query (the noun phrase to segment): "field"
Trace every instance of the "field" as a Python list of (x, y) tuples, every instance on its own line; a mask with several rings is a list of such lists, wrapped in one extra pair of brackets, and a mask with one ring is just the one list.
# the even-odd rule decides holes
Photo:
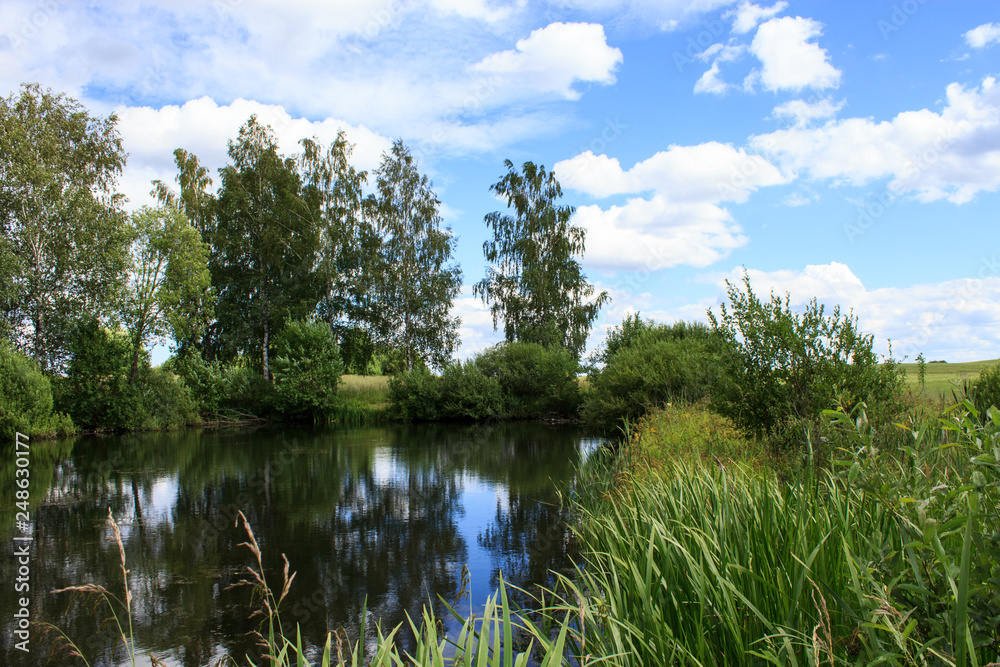
[(915, 363), (899, 364), (906, 372), (907, 384), (914, 395), (929, 402), (938, 403), (943, 399), (946, 401), (951, 399), (951, 391), (964, 380), (973, 380), (977, 379), (982, 369), (996, 365), (1000, 360), (990, 360), (959, 363), (925, 363), (925, 382), (922, 392), (919, 383), (919, 365)]
[(375, 376), (366, 376), (346, 374), (341, 376), (341, 382), (338, 392), (344, 399), (356, 399), (358, 402), (376, 407), (385, 407), (388, 403), (388, 376), (381, 375)]

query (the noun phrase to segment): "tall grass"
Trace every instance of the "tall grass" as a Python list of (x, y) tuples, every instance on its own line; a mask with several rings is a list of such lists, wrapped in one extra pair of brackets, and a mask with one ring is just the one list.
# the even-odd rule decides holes
[(574, 655), (605, 655), (608, 664), (630, 665), (771, 663), (776, 664), (914, 664), (983, 665), (997, 659), (1000, 648), (1000, 495), (999, 447), (1000, 414), (993, 412), (983, 425), (971, 404), (963, 404), (934, 424), (924, 423), (910, 430), (911, 444), (899, 453), (878, 451), (862, 405), (851, 415), (840, 412), (826, 415), (845, 446), (833, 471), (807, 467), (804, 479), (788, 484), (745, 464), (681, 459), (651, 475), (624, 475), (608, 468), (605, 479), (615, 472), (619, 487), (582, 499), (579, 535), (586, 554), (574, 578), (561, 577), (553, 612), (577, 613), (581, 621), (569, 648)]

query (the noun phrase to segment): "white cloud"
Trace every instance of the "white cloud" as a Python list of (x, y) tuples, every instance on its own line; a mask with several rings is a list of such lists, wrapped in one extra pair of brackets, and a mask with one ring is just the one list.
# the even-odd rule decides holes
[(803, 195), (798, 192), (793, 192), (783, 198), (782, 203), (789, 207), (799, 207), (807, 205), (811, 203), (812, 199)]
[(842, 73), (829, 63), (827, 51), (811, 40), (822, 34), (822, 24), (814, 20), (800, 17), (783, 17), (769, 20), (759, 27), (749, 50), (763, 63), (758, 77), (765, 88), (772, 91), (785, 90), (800, 90), (804, 88), (825, 89), (838, 87)]
[(602, 270), (653, 271), (681, 265), (705, 267), (727, 256), (732, 250), (745, 244), (748, 240), (727, 210), (710, 203), (672, 203), (660, 194), (648, 199), (632, 198), (623, 206), (611, 206), (607, 211), (596, 205), (579, 207), (572, 221), (586, 230), (587, 248), (584, 258), (584, 265)]
[(703, 73), (694, 86), (694, 93), (725, 94), (732, 86), (723, 81), (720, 77), (720, 70), (718, 60), (712, 64), (709, 70)]
[[(794, 307), (804, 307), (813, 296), (829, 308), (840, 304), (843, 314), (853, 309), (862, 332), (874, 334), (877, 348), (883, 353), (888, 353), (887, 341), (892, 340), (892, 355), (899, 360), (905, 356), (911, 361), (921, 352), (933, 359), (942, 358), (953, 362), (996, 358), (1000, 342), (1000, 266), (995, 256), (983, 260), (974, 274), (966, 278), (937, 283), (869, 289), (846, 264), (835, 262), (823, 265), (810, 265), (801, 270), (767, 272), (750, 269), (748, 273), (755, 292), (762, 298), (773, 292), (782, 296), (787, 292)], [(738, 285), (742, 280), (743, 270), (738, 268), (714, 281), (724, 295), (723, 277)]]
[(173, 150), (180, 148), (197, 155), (202, 165), (209, 169), (217, 186), (217, 169), (228, 163), (227, 142), (236, 138), (239, 128), (251, 115), (256, 114), (260, 122), (273, 128), (282, 153), (291, 154), (300, 151), (299, 140), (315, 136), (325, 145), (332, 143), (340, 129), (344, 130), (349, 141), (355, 145), (351, 162), (360, 169), (372, 170), (378, 166), (382, 152), (391, 147), (391, 140), (365, 127), (331, 119), (316, 122), (301, 118), (293, 118), (280, 106), (239, 99), (228, 105), (218, 105), (208, 97), (190, 101), (181, 106), (168, 105), (158, 109), (147, 107), (122, 107), (116, 110), (119, 117), (118, 128), (130, 157), (120, 185), (132, 208), (150, 202), (149, 194), (151, 179), (159, 179), (173, 186), (176, 169), (173, 159)]
[(1000, 44), (1000, 23), (986, 23), (968, 31), (964, 35), (965, 40), (968, 45), (973, 48), (980, 49), (996, 44)]
[(782, 0), (769, 7), (762, 7), (744, 0), (738, 7), (728, 11), (724, 14), (725, 18), (733, 18), (732, 32), (736, 34), (746, 34), (755, 28), (763, 21), (771, 18), (788, 8), (788, 3)]
[(746, 201), (750, 193), (760, 187), (780, 184), (788, 181), (775, 166), (762, 157), (718, 142), (707, 142), (699, 145), (684, 146), (673, 145), (624, 171), (617, 159), (587, 151), (572, 158), (558, 162), (554, 168), (562, 185), (599, 197), (654, 191), (665, 196), (670, 202), (697, 202)]
[(752, 137), (750, 145), (779, 164), (784, 172), (792, 176), (806, 174), (810, 177), (861, 186), (875, 179), (890, 177), (888, 188), (894, 194), (912, 194), (922, 201), (932, 201), (944, 198), (954, 203), (968, 202), (979, 192), (1000, 190), (1000, 87), (993, 78), (986, 78), (978, 89), (967, 89), (955, 82), (947, 87), (947, 105), (939, 114), (929, 110), (902, 112), (890, 121), (876, 122), (872, 119), (850, 118), (828, 123), (818, 128), (794, 128)]
[(838, 112), (842, 109), (845, 103), (844, 101), (835, 103), (830, 98), (809, 102), (805, 100), (792, 100), (775, 107), (772, 114), (775, 118), (791, 120), (796, 127), (803, 127), (816, 120), (824, 120), (835, 117)]
[(554, 93), (567, 99), (576, 100), (581, 94), (572, 86), (577, 82), (608, 84), (615, 83), (614, 71), (622, 61), (622, 51), (607, 45), (603, 25), (588, 23), (555, 23), (533, 31), (529, 37), (517, 41), (515, 49), (491, 54), (471, 68), (474, 72), (498, 77), (502, 85), (515, 80), (519, 87), (527, 86), (541, 93)]
[(584, 264), (603, 270), (655, 270), (681, 265), (705, 267), (725, 257), (748, 241), (728, 210), (718, 204), (725, 202), (743, 202), (759, 187), (784, 183), (787, 179), (764, 158), (716, 141), (692, 146), (672, 146), (624, 171), (617, 159), (587, 151), (555, 165), (554, 170), (563, 186), (601, 197), (652, 192), (651, 198), (630, 198), (626, 204), (605, 209), (596, 205), (579, 207), (573, 222), (587, 230), (587, 251)]

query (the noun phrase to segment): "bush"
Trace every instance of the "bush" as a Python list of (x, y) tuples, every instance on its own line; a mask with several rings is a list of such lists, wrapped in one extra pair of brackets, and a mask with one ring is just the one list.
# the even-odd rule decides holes
[(519, 419), (541, 418), (551, 415), (573, 415), (580, 405), (580, 391), (576, 373), (579, 363), (563, 348), (544, 348), (536, 343), (500, 343), (465, 363), (455, 362), (445, 366), (441, 376), (434, 376), (424, 368), (393, 376), (388, 384), (393, 416), (406, 420), (429, 421), (450, 420)]
[(321, 418), (333, 412), (338, 405), (337, 390), (344, 367), (336, 342), (328, 325), (318, 321), (310, 322), (294, 320), (288, 322), (275, 338), (272, 349), (271, 369), (274, 379), (274, 402), (278, 411), (287, 416)]
[(547, 348), (535, 343), (523, 342), (505, 342), (487, 349), (475, 358), (474, 363), (484, 375), (497, 380), (504, 399), (504, 415), (511, 418), (539, 418), (551, 415), (574, 415), (580, 406), (581, 396), (578, 377), (579, 364), (569, 351), (559, 346)]
[(5, 442), (11, 442), (17, 432), (32, 436), (74, 433), (72, 421), (65, 414), (53, 413), (53, 396), (50, 381), (29, 358), (10, 348), (6, 342), (0, 341), (0, 437)]
[(979, 377), (974, 385), (974, 398), (973, 402), (982, 419), (984, 419), (989, 408), (994, 406), (1000, 411), (1000, 363), (989, 368), (982, 369)]
[(193, 397), (191, 391), (180, 377), (167, 369), (146, 367), (140, 371), (137, 381), (143, 418), (140, 428), (147, 430), (176, 429), (201, 422), (197, 401)]
[(440, 403), (439, 418), (444, 420), (475, 421), (500, 418), (505, 415), (505, 402), (500, 383), (496, 378), (485, 375), (473, 360), (463, 362), (454, 362), (445, 367), (439, 380), (440, 390)]
[[(99, 430), (135, 430), (141, 427), (145, 417), (141, 401), (141, 394), (137, 386), (129, 383), (132, 346), (123, 332), (112, 332), (105, 328), (94, 318), (82, 321), (76, 326), (70, 340), (70, 357), (65, 378), (56, 383), (56, 404), (68, 412), (75, 423), (85, 428)], [(148, 357), (140, 360), (140, 366), (148, 366)]]
[(85, 428), (106, 431), (154, 430), (180, 427), (200, 421), (196, 402), (182, 379), (169, 369), (151, 369), (147, 355), (142, 355), (135, 380), (130, 382), (132, 347), (124, 332), (113, 332), (104, 327), (94, 318), (78, 323), (71, 339), (70, 350), (71, 354), (66, 376), (56, 383), (57, 404), (65, 407), (75, 422)]
[(198, 410), (203, 414), (212, 414), (218, 411), (226, 394), (226, 385), (223, 365), (216, 361), (211, 363), (205, 362), (199, 351), (193, 348), (185, 348), (169, 359), (163, 365), (164, 370), (174, 373), (181, 378), (189, 390)]
[(583, 418), (588, 424), (607, 429), (620, 425), (623, 419), (633, 421), (641, 417), (651, 408), (675, 401), (695, 402), (706, 398), (717, 381), (725, 350), (721, 337), (714, 334), (704, 325), (679, 322), (672, 325), (655, 324), (651, 321), (642, 322), (637, 317), (625, 319), (621, 325), (610, 332), (604, 350), (597, 358), (604, 361), (604, 368), (593, 368), (587, 378), (591, 388), (584, 401)]
[(903, 410), (905, 379), (901, 368), (891, 358), (882, 362), (873, 350), (873, 336), (859, 333), (854, 315), (841, 316), (839, 306), (828, 316), (814, 298), (802, 314), (791, 311), (788, 295), (784, 299), (772, 294), (769, 302), (762, 302), (752, 291), (748, 277), (744, 274), (745, 292), (727, 281), (730, 309), (723, 304), (719, 318), (709, 311), (712, 327), (737, 353), (723, 357), (726, 363), (712, 394), (712, 406), (748, 433), (768, 436), (781, 447), (802, 440), (797, 428), (817, 422), (822, 411), (837, 404), (849, 411), (861, 400), (871, 406), (867, 416), (877, 425), (891, 424)]
[(439, 378), (434, 376), (425, 367), (393, 376), (388, 381), (389, 390), (390, 412), (396, 418), (408, 421), (435, 421), (441, 417), (441, 396), (443, 386)]

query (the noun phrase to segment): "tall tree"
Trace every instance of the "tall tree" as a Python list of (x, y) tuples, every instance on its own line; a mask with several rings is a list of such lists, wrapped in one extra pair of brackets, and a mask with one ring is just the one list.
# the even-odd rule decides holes
[(192, 225), (202, 234), (203, 240), (209, 242), (213, 224), (213, 208), (216, 198), (209, 192), (212, 182), (208, 169), (202, 166), (196, 156), (179, 147), (174, 152), (175, 163), (178, 169), (176, 180), (180, 189), (179, 195), (160, 180), (154, 180), (152, 193), (161, 205), (170, 205), (183, 211)]
[(508, 159), (505, 163), (508, 172), (489, 190), (506, 201), (514, 216), (495, 211), (485, 216), (485, 222), (493, 231), (494, 239), (484, 243), (485, 259), (491, 263), (486, 275), (473, 289), (491, 308), (495, 328), (503, 319), (506, 340), (534, 342), (545, 346), (560, 345), (579, 358), (584, 349), (589, 331), (601, 308), (610, 299), (606, 291), (594, 296), (594, 287), (586, 280), (576, 256), (584, 253), (585, 229), (569, 224), (575, 208), (556, 204), (563, 193), (553, 173), (526, 161), (520, 173)]
[(426, 175), (421, 175), (411, 154), (400, 139), (384, 157), (376, 174), (376, 192), (368, 201), (369, 214), (381, 239), (379, 254), (381, 266), (374, 276), (378, 301), (371, 313), (379, 317), (375, 328), (381, 345), (402, 350), (407, 369), (412, 369), (418, 360), (440, 367), (449, 360), (458, 342), (459, 318), (450, 316), (451, 305), (461, 286), (461, 268), (448, 264), (455, 241), (449, 229), (442, 227), (438, 200)]
[(315, 271), (319, 246), (320, 212), (303, 196), (302, 182), (293, 159), (280, 156), (271, 128), (261, 125), (253, 115), (241, 128), (237, 140), (229, 142), (229, 154), (232, 164), (220, 169), (221, 183), (216, 206), (210, 265), (214, 285), (218, 295), (211, 345), (211, 356), (226, 358), (244, 352), (259, 356), (263, 378), (270, 380), (268, 349), (271, 337), (287, 319), (301, 318), (316, 311), (320, 291)]
[(170, 206), (156, 208), (144, 207), (133, 215), (133, 238), (127, 284), (122, 302), (122, 320), (129, 333), (132, 352), (129, 382), (135, 381), (142, 352), (149, 342), (171, 338), (176, 341), (196, 340), (206, 325), (205, 315), (211, 313), (211, 279), (208, 267), (208, 246), (181, 211)]
[(319, 259), (317, 268), (318, 278), (322, 284), (322, 297), (319, 304), (319, 317), (326, 322), (341, 340), (351, 328), (366, 320), (370, 290), (369, 279), (375, 269), (372, 263), (376, 256), (378, 239), (363, 211), (364, 200), (363, 187), (367, 180), (367, 172), (357, 170), (349, 161), (353, 148), (342, 130), (326, 151), (316, 138), (302, 140), (303, 152), (298, 158), (300, 172), (304, 183), (304, 196), (321, 214)]
[(116, 192), (117, 179), (127, 160), (113, 114), (105, 118), (92, 116), (77, 101), (34, 84), (24, 84), (19, 95), (0, 100), (0, 282), (5, 333), (47, 372), (60, 371), (66, 361), (69, 336), (79, 315), (102, 317), (111, 313), (123, 281), (128, 235), (127, 217), (122, 209), (123, 195)]

